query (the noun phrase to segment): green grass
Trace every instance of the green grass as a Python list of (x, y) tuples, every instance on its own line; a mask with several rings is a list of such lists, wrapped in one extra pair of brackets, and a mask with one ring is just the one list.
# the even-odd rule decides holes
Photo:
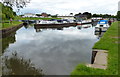
[(103, 49), (108, 50), (108, 68), (106, 70), (100, 69), (91, 68), (86, 66), (84, 65), (86, 64), (80, 64), (75, 68), (76, 69), (72, 71), (71, 75), (118, 75), (118, 43), (115, 42), (118, 42), (119, 39), (115, 37), (118, 37), (118, 28), (120, 29), (120, 25), (119, 28), (118, 25), (120, 22), (114, 22), (112, 25), (107, 31), (104, 35), (100, 40), (101, 41), (99, 41), (94, 45), (93, 49)]
[(41, 18), (29, 17), (21, 18), (23, 17), (15, 17), (15, 20), (40, 20), (38, 19), (43, 20), (57, 19), (62, 19), (60, 18)]
[(27, 17), (24, 18), (17, 16), (14, 18), (14, 20), (11, 24), (9, 20), (3, 20), (1, 21), (6, 23), (0, 23), (0, 30), (3, 29), (15, 26), (21, 24), (23, 22), (14, 21), (17, 20), (44, 20), (57, 19), (62, 19), (60, 18), (37, 18), (31, 17), (33, 18)]
[(1, 25), (0, 26), (0, 30), (3, 29), (9, 28), (15, 26), (16, 26), (22, 23), (23, 22), (16, 21), (12, 21), (12, 22), (11, 24), (8, 20), (4, 21), (7, 23), (0, 23)]

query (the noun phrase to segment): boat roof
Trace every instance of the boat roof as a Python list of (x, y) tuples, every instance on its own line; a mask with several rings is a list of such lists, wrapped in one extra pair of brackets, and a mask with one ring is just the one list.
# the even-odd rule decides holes
[(107, 24), (108, 22), (108, 20), (101, 20), (97, 23), (100, 24)]

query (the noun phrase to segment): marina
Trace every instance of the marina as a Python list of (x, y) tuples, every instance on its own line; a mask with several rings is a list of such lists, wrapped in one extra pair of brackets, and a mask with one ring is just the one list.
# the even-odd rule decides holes
[[(7, 37), (3, 39), (3, 45), (4, 47), (3, 52), (3, 57), (7, 57), (6, 56), (11, 59), (14, 57), (13, 53), (17, 54), (17, 60), (21, 60), (22, 57), (23, 59), (24, 60), (30, 60), (30, 61), (35, 69), (40, 70), (42, 69), (42, 73), (46, 75), (69, 75), (77, 64), (80, 63), (91, 63), (92, 51), (92, 49), (91, 49), (95, 42), (99, 40), (97, 38), (94, 34), (94, 26), (93, 28), (91, 24), (91, 27), (87, 28), (82, 28), (80, 29), (74, 26), (75, 27), (69, 26), (71, 27), (63, 27), (62, 29), (52, 28), (40, 28), (41, 31), (37, 32), (36, 31), (34, 27), (35, 24), (31, 24), (31, 25), (21, 27), (19, 30), (17, 30), (14, 34), (9, 36), (9, 40), (8, 37)], [(6, 68), (2, 73), (6, 74), (11, 72), (7, 71), (9, 72), (5, 72), (5, 70), (10, 70), (14, 68), (8, 69), (10, 68), (3, 67)], [(14, 64), (10, 64), (9, 66), (14, 66)], [(20, 74), (22, 71), (18, 70)], [(15, 67), (21, 67), (19, 65)], [(18, 71), (14, 71), (12, 72), (16, 72)], [(31, 68), (30, 64), (29, 67)], [(9, 41), (12, 40), (12, 42)], [(8, 43), (8, 44), (5, 43), (9, 42)], [(9, 62), (4, 62), (7, 63)], [(22, 62), (24, 63), (24, 61)], [(61, 64), (62, 62), (62, 66)], [(25, 69), (27, 69), (26, 67)], [(5, 41), (6, 40), (8, 41)], [(12, 76), (12, 73), (11, 74)]]
[[(0, 52), (1, 50), (0, 57), (0, 77), (13, 76), (23, 76), (21, 77), (28, 76), (36, 77), (57, 76), (65, 76), (69, 77), (74, 76), (101, 76), (111, 76), (111, 75), (115, 76), (119, 76), (119, 72), (118, 68), (119, 64), (118, 59), (119, 55), (118, 54), (118, 46), (120, 42), (118, 34), (119, 33), (118, 29), (120, 28), (119, 21), (120, 23), (120, 9), (117, 8), (120, 4), (120, 1), (116, 0), (112, 1), (106, 0), (106, 2), (102, 0), (89, 0), (91, 1), (83, 0), (75, 0), (77, 1), (71, 0), (0, 0), (1, 13), (0, 14)], [(117, 5), (118, 2), (118, 6)]]

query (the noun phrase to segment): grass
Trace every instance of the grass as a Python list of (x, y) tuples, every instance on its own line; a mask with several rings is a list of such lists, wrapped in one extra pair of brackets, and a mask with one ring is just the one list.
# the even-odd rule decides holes
[(62, 19), (60, 18), (41, 18), (31, 17), (27, 17), (23, 18), (18, 16), (19, 17), (15, 17), (15, 20), (44, 20), (57, 19)]
[(29, 17), (21, 18), (23, 17), (16, 16), (14, 19), (14, 20), (11, 24), (9, 20), (3, 20), (1, 21), (6, 23), (1, 23), (0, 21), (0, 31), (2, 29), (9, 28), (15, 26), (16, 26), (22, 23), (23, 22), (19, 22), (15, 20), (44, 20), (57, 19), (62, 19), (60, 18), (41, 18)]
[(100, 40), (101, 41), (99, 41), (94, 45), (93, 49), (101, 49), (108, 50), (108, 68), (106, 70), (100, 69), (91, 68), (86, 66), (84, 65), (86, 64), (79, 64), (71, 74), (72, 75), (118, 75), (118, 44), (120, 43), (117, 43), (120, 39), (116, 38), (118, 37), (118, 29), (120, 29), (120, 26), (118, 26), (120, 22), (114, 22), (104, 35)]
[(9, 22), (9, 20), (5, 20), (5, 23), (0, 23), (1, 24), (3, 25), (0, 25), (0, 30), (3, 29), (9, 28), (15, 26), (16, 26), (22, 23), (23, 22), (16, 21), (12, 21), (12, 23)]

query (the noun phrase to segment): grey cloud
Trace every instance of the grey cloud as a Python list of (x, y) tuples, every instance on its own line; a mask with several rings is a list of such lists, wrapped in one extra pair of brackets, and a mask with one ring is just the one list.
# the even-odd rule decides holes
[(22, 12), (26, 12), (32, 10), (33, 10), (33, 12), (31, 11), (33, 13), (37, 12), (38, 13), (45, 12), (53, 14), (61, 14), (63, 15), (68, 14), (72, 12), (75, 13), (89, 11), (87, 12), (98, 13), (105, 13), (112, 14), (116, 14), (116, 12), (118, 9), (118, 5), (117, 5), (119, 0), (111, 0), (113, 1), (105, 0), (107, 1), (103, 0), (88, 0), (90, 1), (86, 0), (82, 1), (84, 0), (73, 0), (75, 1), (71, 0), (31, 0), (33, 1), (29, 4), (28, 5), (25, 9), (26, 10), (21, 10)]

